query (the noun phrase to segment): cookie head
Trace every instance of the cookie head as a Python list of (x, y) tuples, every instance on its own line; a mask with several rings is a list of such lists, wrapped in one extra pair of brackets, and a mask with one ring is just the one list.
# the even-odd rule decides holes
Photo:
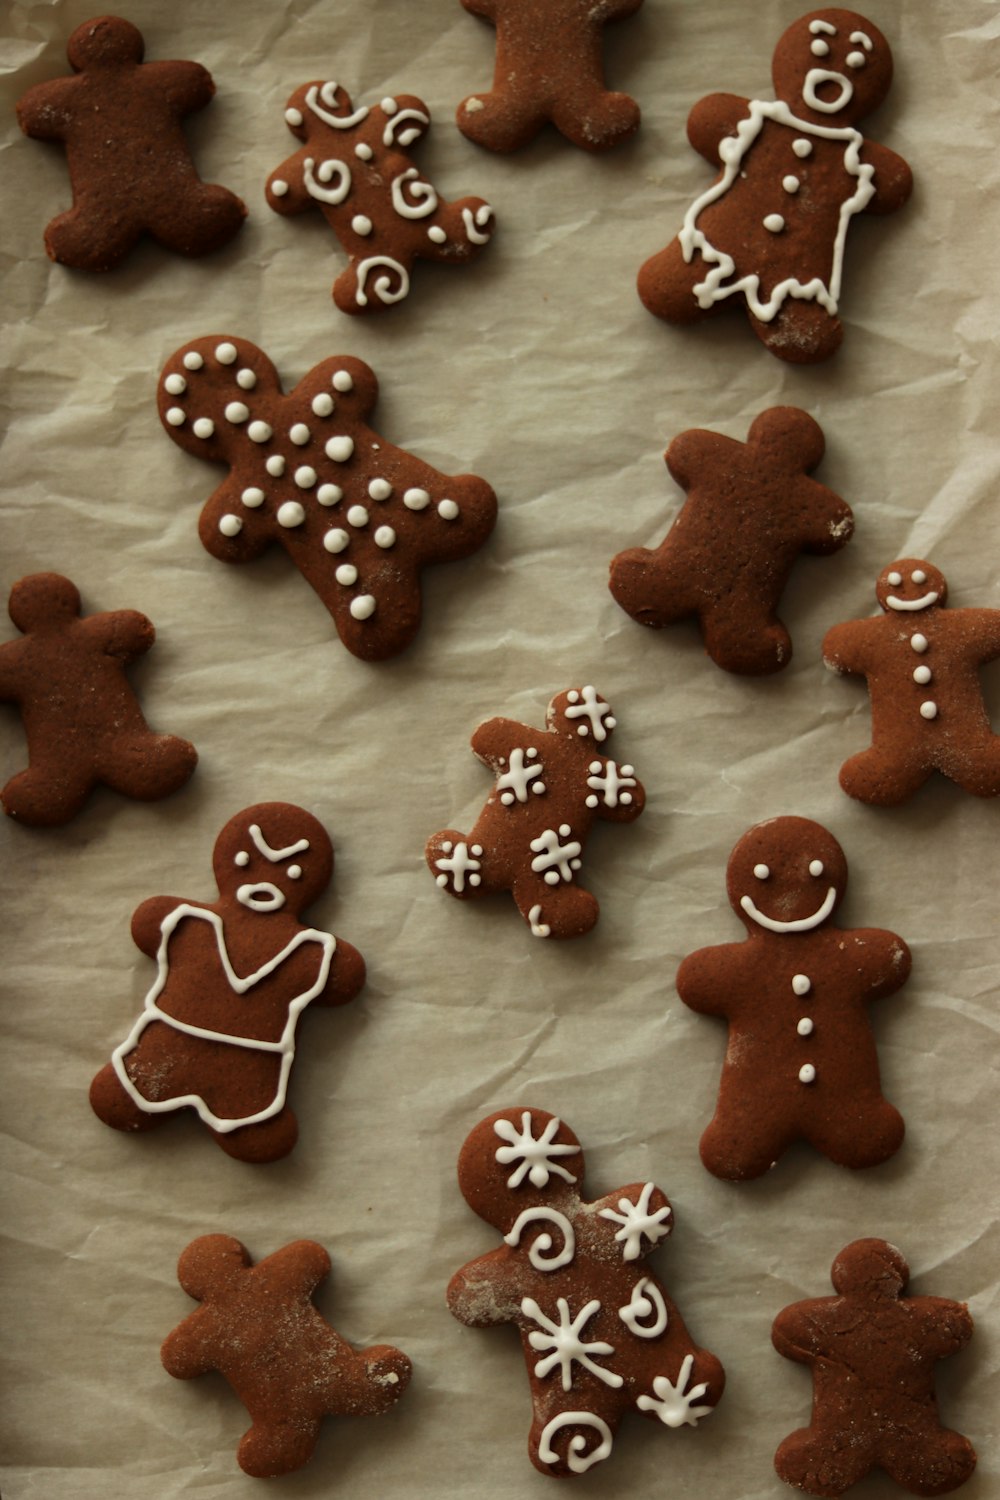
[(727, 888), (731, 904), (752, 935), (765, 931), (780, 935), (813, 931), (823, 925), (837, 908), (847, 885), (847, 863), (841, 847), (827, 830), (815, 822), (797, 817), (779, 817), (751, 828), (734, 848), (727, 869)]
[(459, 1187), (468, 1204), (481, 1218), (506, 1234), (517, 1219), (566, 1193), (578, 1194), (584, 1171), (583, 1151), (573, 1131), (552, 1114), (540, 1109), (514, 1108), (494, 1114), (477, 1125), (465, 1141), (458, 1162)]
[(10, 593), (8, 608), (11, 621), (24, 634), (49, 627), (58, 626), (81, 615), (81, 601), (79, 591), (69, 579), (54, 573), (31, 574), (15, 583)]
[(940, 570), (924, 560), (908, 558), (894, 562), (882, 571), (876, 582), (876, 595), (880, 605), (886, 612), (904, 615), (918, 613), (937, 605), (945, 605), (947, 597), (947, 582)]
[(320, 823), (305, 810), (286, 803), (264, 803), (248, 808), (230, 820), (219, 835), (213, 854), (213, 867), (221, 895), (231, 896), (250, 911), (262, 913), (284, 910), (296, 916), (320, 895), (330, 880), (334, 858), (329, 837)]
[(860, 1296), (893, 1302), (905, 1290), (909, 1277), (909, 1267), (901, 1253), (896, 1247), (881, 1239), (871, 1238), (854, 1241), (843, 1249), (834, 1261), (831, 1271), (831, 1280), (836, 1292), (843, 1296)]
[(884, 99), (892, 82), (893, 66), (891, 51), (882, 33), (862, 15), (843, 9), (821, 9), (802, 17), (787, 29), (776, 47), (771, 68), (776, 95), (796, 113), (806, 119), (839, 127), (853, 124), (875, 110)]
[(578, 689), (574, 688), (558, 694), (550, 703), (547, 712), (547, 726), (572, 738), (584, 740), (602, 748), (610, 736), (617, 722), (610, 705), (591, 684)]
[(213, 1292), (217, 1293), (233, 1283), (238, 1276), (250, 1263), (248, 1252), (237, 1239), (223, 1234), (214, 1234), (200, 1237), (187, 1246), (179, 1258), (177, 1275), (180, 1285), (193, 1298), (200, 1301)]
[(118, 67), (124, 64), (140, 64), (144, 55), (144, 43), (142, 35), (132, 23), (120, 17), (104, 16), (97, 20), (85, 23), (72, 32), (67, 45), (67, 57), (72, 67), (77, 71), (98, 66)]

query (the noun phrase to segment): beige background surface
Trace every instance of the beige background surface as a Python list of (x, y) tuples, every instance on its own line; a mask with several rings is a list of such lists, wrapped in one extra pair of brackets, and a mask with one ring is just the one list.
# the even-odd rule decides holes
[[(284, 1496), (543, 1497), (552, 1485), (527, 1463), (528, 1390), (514, 1332), (465, 1330), (442, 1304), (450, 1272), (496, 1242), (456, 1193), (453, 1162), (467, 1130), (493, 1108), (533, 1102), (567, 1118), (586, 1147), (592, 1196), (648, 1175), (671, 1195), (677, 1230), (652, 1261), (698, 1338), (726, 1362), (730, 1387), (708, 1425), (675, 1434), (629, 1418), (609, 1463), (574, 1482), (575, 1492), (777, 1500), (772, 1451), (809, 1413), (809, 1377), (770, 1349), (770, 1319), (790, 1300), (825, 1294), (833, 1254), (856, 1235), (885, 1235), (910, 1257), (915, 1289), (968, 1300), (979, 1325), (972, 1347), (940, 1371), (943, 1411), (981, 1452), (968, 1500), (998, 1494), (998, 804), (980, 804), (941, 781), (889, 813), (852, 804), (837, 787), (838, 764), (868, 740), (864, 687), (824, 672), (818, 646), (828, 624), (870, 612), (875, 573), (894, 556), (928, 555), (949, 575), (952, 603), (999, 606), (997, 384), (1000, 6), (987, 0), (879, 0), (871, 14), (895, 45), (898, 81), (868, 132), (911, 160), (918, 187), (903, 214), (856, 224), (849, 243), (844, 347), (828, 367), (798, 370), (771, 359), (735, 316), (686, 334), (649, 317), (633, 290), (638, 264), (670, 239), (709, 173), (683, 135), (689, 106), (713, 89), (769, 96), (769, 53), (797, 5), (655, 0), (607, 37), (608, 77), (640, 99), (645, 123), (632, 144), (590, 159), (551, 134), (510, 160), (478, 151), (453, 127), (455, 103), (492, 77), (493, 33), (450, 0), (128, 5), (152, 58), (195, 57), (212, 70), (219, 96), (190, 129), (202, 175), (239, 191), (251, 209), (245, 231), (218, 257), (188, 264), (147, 245), (105, 279), (49, 266), (41, 230), (70, 201), (62, 152), (19, 137), (9, 104), (32, 82), (65, 73), (64, 41), (90, 5), (10, 2), (3, 21), (4, 345), (3, 587), (39, 568), (72, 575), (91, 610), (139, 606), (157, 623), (159, 643), (134, 674), (151, 724), (192, 738), (202, 755), (194, 782), (166, 804), (136, 807), (104, 791), (63, 831), (0, 826), (2, 853), (2, 1468), (4, 1500), (128, 1500), (137, 1495), (239, 1500), (261, 1492), (234, 1464), (245, 1413), (218, 1377), (174, 1383), (159, 1366), (159, 1341), (193, 1306), (174, 1280), (177, 1253), (199, 1233), (235, 1233), (259, 1257), (302, 1235), (327, 1245), (335, 1267), (319, 1306), (352, 1342), (395, 1341), (417, 1366), (410, 1393), (381, 1423), (328, 1422), (311, 1466), (279, 1484)], [(496, 536), (476, 558), (428, 579), (424, 633), (401, 659), (370, 667), (345, 653), (317, 599), (280, 554), (228, 571), (198, 545), (195, 518), (218, 475), (166, 441), (155, 412), (156, 376), (167, 355), (188, 338), (219, 331), (258, 341), (291, 384), (322, 357), (346, 351), (370, 361), (383, 384), (375, 427), (444, 470), (487, 476), (501, 500)], [(133, 905), (160, 891), (210, 901), (214, 834), (240, 807), (271, 797), (305, 804), (331, 828), (338, 859), (334, 888), (310, 915), (363, 950), (371, 978), (357, 1003), (305, 1018), (293, 1095), (303, 1134), (291, 1159), (256, 1171), (227, 1159), (189, 1119), (139, 1141), (108, 1132), (89, 1112), (86, 1086), (135, 1018), (153, 971), (128, 938)], [(909, 1123), (904, 1149), (885, 1168), (854, 1175), (797, 1149), (764, 1182), (734, 1188), (701, 1168), (696, 1143), (713, 1107), (725, 1033), (678, 1002), (672, 976), (685, 951), (741, 935), (723, 892), (727, 852), (751, 822), (788, 811), (819, 819), (840, 838), (852, 867), (843, 923), (895, 929), (914, 949), (913, 980), (876, 1013), (885, 1089)], [(784, 602), (796, 656), (777, 680), (733, 680), (705, 659), (693, 627), (646, 633), (620, 612), (605, 587), (608, 559), (626, 545), (658, 542), (682, 498), (661, 463), (669, 438), (694, 425), (743, 438), (754, 415), (776, 402), (805, 406), (824, 426), (829, 450), (818, 475), (855, 507), (857, 537), (837, 558), (800, 561)], [(635, 827), (599, 827), (588, 850), (587, 879), (603, 904), (598, 930), (575, 945), (534, 942), (509, 903), (463, 908), (438, 893), (421, 860), (430, 831), (471, 825), (490, 785), (467, 745), (475, 723), (498, 712), (539, 724), (552, 693), (591, 680), (616, 705), (618, 758), (634, 761), (650, 800)], [(281, 110), (296, 84), (331, 76), (363, 103), (395, 90), (421, 94), (436, 121), (417, 159), (446, 197), (477, 192), (495, 204), (500, 231), (474, 268), (418, 267), (411, 300), (378, 320), (347, 319), (328, 298), (343, 257), (322, 219), (280, 220), (263, 202), (264, 177), (292, 148)], [(24, 762), (17, 715), (4, 709), (0, 737), (4, 779)], [(885, 1479), (868, 1480), (857, 1500), (898, 1493)], [(985, 678), (1000, 713), (1000, 671)]]

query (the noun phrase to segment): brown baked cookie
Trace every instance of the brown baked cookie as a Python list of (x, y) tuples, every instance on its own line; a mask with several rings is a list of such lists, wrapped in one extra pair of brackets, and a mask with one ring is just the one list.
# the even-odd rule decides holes
[(906, 943), (892, 932), (878, 929), (842, 930), (831, 921), (847, 886), (847, 863), (840, 845), (825, 828), (804, 818), (778, 817), (751, 828), (734, 847), (726, 872), (729, 901), (748, 932), (745, 941), (698, 950), (685, 958), (676, 976), (680, 998), (693, 1010), (728, 1020), (728, 1042), (715, 1115), (701, 1138), (700, 1153), (706, 1168), (721, 1179), (742, 1180), (762, 1176), (795, 1140), (805, 1140), (835, 1163), (854, 1168), (871, 1167), (889, 1158), (901, 1145), (905, 1126), (897, 1110), (882, 1096), (875, 1042), (865, 1009), (868, 1003), (898, 991), (909, 976), (911, 960)]
[(349, 94), (334, 81), (316, 81), (300, 87), (290, 97), (284, 115), (290, 130), (304, 145), (270, 174), (265, 191), (271, 208), (285, 216), (320, 209), (351, 260), (334, 284), (333, 299), (342, 312), (354, 314), (377, 312), (407, 297), (414, 260), (425, 259), (452, 265), (470, 262), (490, 240), (494, 227), (492, 207), (481, 198), (467, 197), (452, 203), (442, 199), (413, 162), (408, 150), (427, 132), (431, 117), (423, 100), (407, 94), (384, 98), (379, 105), (354, 108)]
[(324, 892), (333, 871), (333, 849), (324, 827), (306, 811), (288, 803), (264, 803), (245, 809), (227, 822), (213, 848), (213, 866), (220, 897), (210, 904), (161, 895), (142, 902), (132, 917), (132, 935), (138, 949), (157, 962), (157, 973), (135, 1025), (90, 1086), (91, 1106), (103, 1122), (121, 1131), (143, 1131), (162, 1123), (168, 1113), (192, 1107), (226, 1154), (245, 1161), (268, 1162), (289, 1154), (298, 1136), (297, 1120), (286, 1101), (299, 1017), (308, 1004), (339, 1005), (354, 999), (365, 981), (364, 959), (350, 944), (301, 923), (300, 914)]
[(103, 784), (136, 800), (153, 801), (170, 795), (189, 779), (198, 760), (194, 746), (183, 739), (150, 731), (126, 675), (126, 667), (150, 649), (156, 637), (152, 622), (137, 611), (123, 610), (81, 617), (80, 593), (69, 579), (54, 573), (38, 573), (19, 580), (10, 592), (9, 614), (23, 638), (0, 645), (0, 700), (18, 705), (28, 745), (28, 768), (9, 780), (0, 793), (5, 812), (16, 820), (34, 826), (62, 826), (80, 811), (94, 787)]
[(460, 1189), (472, 1209), (503, 1236), (504, 1245), (466, 1264), (453, 1276), (447, 1291), (448, 1307), (459, 1320), (473, 1328), (512, 1323), (517, 1327), (528, 1369), (533, 1415), (528, 1444), (531, 1461), (543, 1473), (562, 1478), (581, 1473), (609, 1456), (618, 1426), (626, 1411), (636, 1411), (671, 1428), (693, 1426), (712, 1413), (723, 1392), (725, 1374), (717, 1357), (694, 1343), (663, 1285), (639, 1263), (672, 1229), (672, 1211), (665, 1194), (651, 1182), (632, 1183), (592, 1202), (583, 1198), (584, 1155), (574, 1132), (543, 1109), (517, 1109), (499, 1111), (475, 1126), (461, 1150), (458, 1167)]
[(495, 788), (469, 835), (449, 829), (434, 834), (426, 844), (425, 859), (439, 886), (462, 901), (508, 890), (535, 937), (580, 937), (595, 925), (599, 911), (597, 899), (577, 882), (585, 842), (595, 817), (618, 823), (632, 822), (643, 810), (646, 795), (630, 764), (618, 765), (600, 750), (617, 724), (608, 703), (589, 685), (557, 694), (548, 706), (544, 731), (500, 717), (481, 724), (470, 740), (474, 753), (496, 776)]
[(779, 40), (772, 63), (775, 101), (751, 100), (728, 94), (713, 94), (696, 103), (687, 121), (689, 142), (720, 174), (690, 207), (678, 238), (643, 265), (638, 278), (639, 293), (648, 310), (674, 324), (691, 324), (734, 302), (745, 307), (753, 331), (772, 353), (791, 363), (815, 363), (832, 355), (843, 339), (839, 307), (846, 235), (852, 217), (859, 212), (886, 214), (904, 206), (913, 184), (908, 164), (892, 151), (865, 138), (855, 127), (887, 97), (894, 68), (888, 43), (872, 22), (848, 9), (820, 9), (795, 21)]
[(693, 615), (698, 619), (708, 654), (721, 668), (738, 674), (763, 675), (783, 669), (792, 657), (792, 640), (776, 612), (792, 566), (800, 553), (829, 554), (842, 548), (854, 533), (851, 508), (831, 490), (809, 477), (822, 459), (825, 445), (822, 430), (808, 414), (794, 407), (774, 407), (754, 419), (745, 444), (713, 432), (695, 429), (679, 434), (664, 455), (669, 471), (687, 493), (687, 500), (664, 541), (654, 550), (634, 548), (618, 554), (611, 563), (610, 590), (619, 604), (640, 623), (657, 629)]
[(51, 260), (86, 270), (103, 271), (116, 267), (145, 233), (168, 249), (190, 257), (209, 253), (229, 242), (247, 216), (244, 202), (223, 187), (203, 183), (198, 176), (180, 123), (185, 116), (207, 105), (216, 90), (210, 74), (199, 64), (187, 61), (143, 62), (144, 40), (135, 26), (120, 17), (103, 16), (78, 26), (69, 39), (67, 54), (76, 76), (41, 83), (26, 91), (16, 106), (21, 129), (32, 138), (60, 141), (65, 145), (74, 206), (50, 222), (45, 232), (45, 247)]
[(591, 152), (605, 151), (634, 135), (640, 123), (640, 108), (628, 94), (606, 91), (602, 55), (602, 31), (605, 24), (632, 16), (640, 9), (641, 0), (510, 0), (460, 0), (467, 10), (492, 22), (498, 31), (493, 89), (467, 97), (457, 108), (457, 125), (469, 139), (495, 152), (511, 152), (529, 143), (549, 121), (572, 143)]
[(960, 1350), (972, 1336), (973, 1324), (966, 1305), (936, 1297), (904, 1295), (910, 1271), (900, 1251), (882, 1239), (858, 1239), (844, 1248), (833, 1263), (832, 1280), (837, 1296), (805, 1300), (787, 1307), (773, 1321), (772, 1340), (780, 1355), (812, 1367), (814, 1387), (812, 1421), (782, 1441), (775, 1456), (776, 1471), (788, 1484), (815, 1496), (838, 1497), (877, 1466), (911, 1493), (922, 1496), (942, 1495), (965, 1483), (976, 1466), (976, 1453), (965, 1437), (940, 1425), (934, 1386), (935, 1362)]
[(380, 660), (403, 651), (418, 631), (422, 610), (420, 573), (426, 566), (463, 559), (484, 544), (496, 521), (496, 496), (486, 481), (470, 474), (447, 476), (389, 442), (366, 424), (379, 395), (377, 377), (365, 362), (342, 355), (318, 363), (287, 396), (272, 361), (250, 341), (217, 335), (192, 341), (173, 354), (162, 371), (158, 396), (160, 416), (168, 435), (189, 453), (230, 469), (204, 506), (198, 529), (203, 544), (212, 555), (230, 564), (252, 561), (273, 544), (280, 544), (326, 606), (347, 649), (365, 660)]
[(254, 1265), (246, 1248), (233, 1237), (215, 1233), (195, 1239), (181, 1255), (177, 1275), (183, 1289), (202, 1304), (171, 1332), (161, 1347), (161, 1359), (168, 1373), (185, 1380), (218, 1370), (246, 1408), (253, 1422), (237, 1448), (238, 1463), (249, 1476), (267, 1478), (290, 1473), (305, 1464), (313, 1453), (324, 1416), (375, 1416), (388, 1410), (403, 1395), (411, 1376), (411, 1361), (399, 1349), (383, 1344), (358, 1351), (345, 1341), (323, 1317), (312, 1302), (313, 1293), (329, 1274), (331, 1261), (323, 1246), (305, 1239), (291, 1243)]
[(872, 711), (872, 746), (843, 763), (839, 783), (848, 794), (870, 804), (892, 806), (907, 800), (936, 770), (976, 796), (991, 797), (1000, 794), (1000, 738), (992, 732), (978, 676), (978, 667), (1000, 657), (1000, 610), (980, 608), (949, 609), (945, 576), (929, 562), (909, 557), (888, 565), (878, 577), (875, 592), (883, 614), (831, 627), (823, 640), (824, 663), (834, 671), (862, 675), (867, 679)]

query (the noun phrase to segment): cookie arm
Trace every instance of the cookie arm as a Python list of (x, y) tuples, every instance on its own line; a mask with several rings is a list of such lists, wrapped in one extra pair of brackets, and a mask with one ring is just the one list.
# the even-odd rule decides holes
[(687, 132), (690, 143), (713, 167), (720, 167), (719, 145), (725, 137), (735, 135), (739, 122), (748, 115), (750, 101), (744, 97), (722, 93), (717, 93), (705, 97), (696, 103), (690, 111), (687, 124)]
[(866, 141), (862, 154), (864, 159), (874, 167), (874, 194), (865, 207), (865, 213), (884, 214), (896, 211), (906, 203), (911, 194), (913, 183), (911, 169), (905, 160), (887, 147)]
[(184, 60), (144, 63), (139, 74), (145, 88), (160, 92), (174, 114), (180, 117), (204, 107), (213, 97), (216, 91), (211, 75), (202, 65), (193, 61)]
[(77, 82), (77, 78), (67, 78), (38, 84), (27, 90), (16, 105), (16, 112), (21, 129), (27, 136), (42, 140), (62, 140), (70, 123), (73, 95)]
[(773, 1321), (771, 1335), (773, 1346), (782, 1356), (801, 1363), (809, 1363), (825, 1352), (826, 1339), (821, 1334), (822, 1319), (817, 1315), (819, 1310), (837, 1299), (806, 1299), (786, 1307), (780, 1311)]
[(22, 662), (24, 651), (24, 642), (20, 640), (13, 640), (0, 645), (0, 701), (17, 702), (25, 693), (25, 684), (21, 678)]
[(495, 23), (497, 18), (497, 8), (501, 0), (460, 0), (466, 10), (473, 14), (481, 16)]
[(626, 1263), (633, 1264), (644, 1258), (672, 1231), (672, 1210), (666, 1194), (652, 1182), (630, 1183), (606, 1195), (588, 1206), (588, 1217), (595, 1225), (600, 1221), (606, 1242), (601, 1252), (612, 1259), (616, 1251)]
[(548, 732), (541, 730), (533, 730), (530, 726), (498, 716), (477, 726), (471, 737), (471, 746), (477, 757), (493, 771), (502, 771), (500, 760), (508, 757), (512, 748), (537, 744), (544, 766), (544, 748)]
[(736, 992), (732, 982), (735, 977), (735, 961), (740, 945), (725, 944), (695, 951), (683, 960), (677, 972), (676, 985), (681, 1001), (698, 1013), (725, 1016), (731, 1015), (735, 1006)]
[(134, 942), (141, 952), (152, 958), (156, 958), (162, 938), (162, 924), (166, 917), (182, 903), (180, 899), (167, 896), (156, 896), (143, 901), (134, 911), (131, 921), (131, 934)]
[(970, 659), (976, 664), (984, 663), (1000, 657), (1000, 610), (985, 608), (965, 608), (958, 610), (948, 610), (945, 618), (949, 620), (952, 628), (967, 647)]
[(87, 617), (80, 622), (77, 628), (95, 647), (104, 653), (127, 664), (148, 651), (155, 642), (155, 628), (150, 620), (138, 611), (128, 610), (119, 610)]
[(870, 648), (877, 642), (881, 617), (879, 619), (850, 621), (831, 627), (823, 638), (822, 653), (825, 665), (835, 671), (865, 676), (870, 669)]
[(868, 929), (851, 932), (851, 952), (860, 979), (866, 986), (865, 999), (872, 1000), (893, 994), (905, 984), (910, 975), (912, 964), (911, 952), (903, 939), (890, 931), (879, 929)]
[(485, 1327), (516, 1321), (520, 1311), (520, 1303), (527, 1290), (511, 1251), (505, 1246), (469, 1262), (453, 1275), (447, 1289), (446, 1300), (450, 1311), (461, 1322), (470, 1327)]
[(312, 1003), (331, 1006), (344, 1004), (354, 999), (365, 983), (366, 973), (365, 961), (360, 952), (349, 943), (338, 938), (336, 942), (336, 948), (327, 982), (323, 990)]
[(219, 1334), (209, 1310), (199, 1307), (169, 1334), (161, 1347), (161, 1360), (168, 1373), (179, 1379), (193, 1379), (217, 1368), (216, 1357)]
[(267, 1257), (254, 1268), (252, 1274), (259, 1283), (274, 1289), (275, 1295), (302, 1301), (307, 1300), (315, 1289), (327, 1278), (331, 1269), (331, 1260), (324, 1247), (311, 1240), (299, 1240), (289, 1244)]
[[(635, 820), (643, 811), (645, 804), (645, 787), (634, 775), (634, 769), (630, 764), (620, 765), (608, 757), (592, 754), (588, 757), (588, 772), (587, 783), (591, 795), (597, 799), (593, 809), (595, 816), (616, 823), (627, 823)], [(623, 777), (626, 783), (621, 790), (616, 783)], [(597, 772), (593, 768), (599, 761), (601, 766)]]
[(966, 1305), (938, 1297), (909, 1298), (911, 1311), (918, 1312), (923, 1329), (924, 1348), (936, 1358), (944, 1358), (958, 1351), (971, 1339), (973, 1332), (973, 1320)]

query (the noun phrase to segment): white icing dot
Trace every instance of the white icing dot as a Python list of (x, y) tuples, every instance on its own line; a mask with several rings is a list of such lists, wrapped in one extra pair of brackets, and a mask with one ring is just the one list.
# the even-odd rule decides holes
[(389, 95), (381, 100), (381, 108), (387, 114), (394, 114), (398, 108), (397, 101)]
[(372, 233), (373, 225), (370, 218), (361, 214), (353, 216), (351, 223), (351, 227), (354, 232), (361, 236), (367, 236)]
[(332, 397), (327, 392), (321, 392), (314, 397), (311, 403), (311, 410), (318, 416), (323, 417), (328, 416), (333, 412), (335, 403)]
[(807, 1017), (803, 1017), (799, 1021), (796, 1028), (798, 1035), (805, 1037), (811, 1035), (814, 1030), (814, 1024), (811, 1018)]
[(349, 523), (356, 527), (363, 527), (368, 524), (369, 516), (368, 512), (364, 506), (358, 505), (353, 505), (348, 509), (346, 518)]
[(928, 649), (928, 641), (925, 635), (919, 632), (912, 635), (910, 639), (911, 648), (915, 651), (922, 654)]
[(820, 38), (817, 38), (812, 41), (810, 49), (813, 55), (817, 57), (824, 57), (828, 55), (830, 50), (828, 43)]
[(197, 351), (191, 350), (183, 356), (183, 365), (190, 371), (195, 371), (199, 370), (203, 367), (204, 361), (203, 356)]
[(234, 514), (230, 513), (222, 516), (219, 522), (219, 531), (224, 535), (228, 537), (234, 537), (239, 534), (243, 527), (243, 522), (241, 518)]
[(366, 143), (362, 142), (355, 146), (355, 154), (360, 160), (365, 161), (371, 160), (373, 153), (373, 149)]
[(341, 565), (336, 569), (335, 576), (338, 583), (344, 586), (350, 586), (357, 582), (358, 570), (353, 564), (346, 563)]
[(430, 502), (430, 494), (422, 488), (410, 488), (403, 494), (403, 502), (406, 507), (415, 511), (423, 510)]
[(936, 703), (931, 700), (927, 700), (920, 705), (920, 716), (926, 720), (932, 720), (937, 717), (938, 709)]
[(931, 681), (932, 675), (931, 669), (925, 665), (921, 665), (914, 669), (912, 676), (915, 683), (924, 685)]
[(175, 406), (168, 409), (165, 414), (165, 418), (168, 424), (172, 426), (182, 426), (186, 419), (186, 414), (182, 408)]
[(887, 582), (894, 587), (898, 587), (902, 582), (902, 574), (897, 571), (892, 571), (887, 576)]
[(285, 112), (285, 119), (288, 124), (292, 126), (300, 126), (303, 122), (303, 115), (296, 107), (288, 107)]
[(323, 545), (328, 552), (336, 554), (341, 552), (348, 546), (350, 538), (347, 532), (340, 528), (334, 528), (326, 532), (323, 539)]
[(392, 495), (392, 486), (388, 481), (382, 478), (376, 478), (371, 481), (368, 486), (368, 494), (373, 500), (380, 501), (385, 501)]
[(276, 178), (272, 180), (270, 185), (272, 194), (278, 197), (283, 197), (289, 192), (289, 184), (283, 179)]
[(911, 578), (914, 583), (919, 585), (925, 583), (927, 576), (925, 571), (918, 569), (911, 574)]
[(253, 442), (262, 443), (268, 441), (272, 435), (272, 428), (268, 423), (262, 420), (256, 420), (251, 422), (247, 429), (247, 435)]
[(290, 430), (289, 435), (292, 442), (298, 446), (302, 446), (308, 443), (311, 435), (308, 427), (303, 423), (295, 423)]
[(293, 864), (288, 867), (286, 872), (288, 877), (293, 880), (297, 880), (301, 878), (302, 874), (302, 867), (297, 864)]
[(254, 388), (257, 381), (257, 377), (254, 371), (248, 367), (243, 367), (237, 373), (235, 378), (238, 386), (244, 390), (249, 390)]
[(243, 868), (249, 864), (250, 858), (249, 853), (245, 851), (239, 851), (234, 858), (234, 863), (239, 867)]
[(806, 138), (797, 138), (793, 143), (793, 152), (799, 159), (804, 159), (811, 155), (813, 148), (812, 143)]
[(812, 1083), (816, 1077), (816, 1070), (813, 1065), (806, 1063), (799, 1070), (798, 1077), (801, 1083), (808, 1084)]
[(792, 173), (784, 177), (782, 181), (782, 186), (785, 191), (790, 194), (795, 194), (798, 190), (800, 186), (800, 179)]
[(381, 548), (387, 549), (392, 547), (395, 543), (396, 539), (396, 533), (392, 527), (386, 526), (379, 526), (374, 534), (374, 542)]
[(183, 376), (178, 373), (171, 373), (166, 378), (164, 382), (164, 387), (167, 392), (172, 395), (179, 395), (184, 393), (187, 388), (187, 382)]
[(243, 504), (250, 508), (257, 508), (261, 506), (265, 499), (265, 494), (263, 490), (257, 487), (248, 487), (242, 491), (241, 498)]
[(822, 860), (814, 859), (809, 863), (809, 873), (814, 877), (818, 877), (824, 873), (824, 866)]
[(294, 528), (300, 526), (305, 521), (305, 509), (298, 501), (285, 501), (278, 509), (276, 516), (279, 524), (286, 528)]
[(215, 355), (219, 362), (228, 366), (236, 360), (238, 352), (234, 344), (230, 342), (224, 342), (215, 347)]
[(325, 451), (328, 457), (337, 462), (346, 462), (354, 452), (354, 443), (352, 438), (346, 435), (339, 435), (329, 439), (325, 446)]
[(433, 225), (428, 228), (427, 233), (429, 239), (433, 242), (439, 244), (445, 243), (447, 239), (447, 234), (443, 227), (437, 225)]
[(457, 518), (459, 514), (459, 508), (456, 502), (450, 499), (444, 499), (437, 505), (437, 510), (441, 518), (449, 521)]
[(858, 69), (865, 66), (867, 60), (865, 54), (860, 51), (853, 51), (847, 55), (846, 60), (847, 65), (853, 69)]
[(246, 421), (249, 416), (249, 409), (243, 402), (229, 402), (224, 409), (224, 415), (228, 421), (235, 424), (239, 424)]
[(355, 619), (364, 620), (368, 618), (375, 612), (376, 602), (372, 595), (366, 594), (354, 598), (350, 605), (350, 613)]
[(332, 382), (333, 388), (340, 392), (347, 392), (353, 389), (353, 379), (349, 372), (345, 370), (339, 370), (332, 376)]
[(765, 863), (757, 863), (753, 869), (753, 873), (757, 879), (762, 880), (768, 879), (770, 874), (770, 869)]
[(791, 985), (793, 992), (798, 996), (803, 996), (811, 992), (812, 984), (808, 976), (801, 974), (795, 974), (792, 978)]
[(339, 486), (328, 483), (320, 485), (316, 493), (316, 497), (319, 503), (324, 506), (331, 506), (337, 503), (342, 497), (343, 491)]
[(265, 467), (269, 475), (273, 477), (280, 477), (284, 474), (286, 466), (286, 460), (281, 454), (273, 454), (266, 459)]
[(202, 439), (206, 439), (210, 437), (214, 434), (215, 428), (214, 422), (209, 418), (203, 417), (197, 419), (193, 425), (193, 430), (196, 436)]
[(765, 216), (762, 222), (764, 228), (773, 233), (779, 233), (785, 228), (785, 219), (779, 214), (773, 213)]
[(294, 472), (293, 478), (296, 485), (302, 488), (310, 488), (316, 483), (317, 477), (315, 469), (307, 465), (299, 466)]

